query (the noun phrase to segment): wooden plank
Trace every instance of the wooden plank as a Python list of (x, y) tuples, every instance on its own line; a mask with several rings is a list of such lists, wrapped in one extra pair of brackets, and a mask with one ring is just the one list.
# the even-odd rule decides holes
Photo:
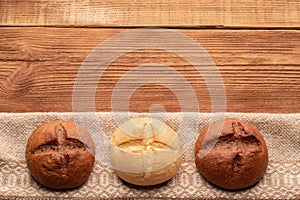
[[(99, 44), (111, 36), (124, 31), (123, 29), (69, 28), (23, 28), (1, 28), (0, 36), (0, 112), (72, 111), (72, 95), (74, 83), (79, 68), (86, 56)], [(215, 62), (223, 78), (227, 99), (227, 112), (250, 112), (287, 113), (300, 112), (300, 31), (250, 30), (182, 30), (178, 31), (191, 37), (205, 48)], [(211, 112), (211, 100), (207, 86), (201, 76), (190, 63), (174, 54), (159, 50), (149, 50), (145, 49), (128, 53), (114, 61), (104, 73), (98, 85), (95, 101), (96, 111), (111, 111), (111, 98), (117, 82), (124, 77), (124, 74), (139, 65), (153, 62), (163, 64), (172, 67), (182, 74), (193, 88), (198, 98), (200, 110), (204, 112)], [(153, 104), (160, 104), (165, 107), (165, 111), (180, 111), (180, 106), (175, 94), (165, 87), (160, 85), (147, 84), (133, 92), (129, 106), (131, 111), (142, 112), (148, 111)], [(85, 71), (87, 76), (94, 72)], [(129, 79), (129, 85), (136, 81)], [(192, 104), (188, 111), (194, 111)], [(166, 79), (166, 75), (162, 74), (161, 79)]]
[(5, 26), (93, 26), (110, 27), (115, 26), (120, 27), (125, 26), (153, 26), (176, 27), (263, 27), (296, 28), (300, 28), (300, 5), (298, 0), (245, 0), (241, 1), (233, 0), (189, 0), (185, 1), (177, 0), (163, 0), (159, 1), (147, 0), (142, 1), (138, 0), (122, 1), (118, 0), (104, 1), (96, 0), (92, 1), (88, 0), (75, 0), (71, 1), (67, 0), (32, 0), (28, 1), (18, 0), (0, 0), (0, 25)]

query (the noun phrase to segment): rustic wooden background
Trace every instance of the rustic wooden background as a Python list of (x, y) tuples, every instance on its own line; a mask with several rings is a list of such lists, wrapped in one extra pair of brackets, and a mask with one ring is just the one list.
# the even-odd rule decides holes
[[(214, 60), (223, 78), (227, 99), (227, 112), (299, 113), (300, 107), (300, 0), (191, 0), (185, 1), (175, 0), (145, 1), (135, 0), (127, 1), (113, 0), (109, 1), (71, 0), (32, 0), (28, 1), (18, 0), (0, 0), (0, 112), (23, 112), (72, 111), (72, 96), (73, 86), (78, 69), (85, 58), (98, 44), (112, 36), (123, 31), (139, 27), (155, 26), (169, 28), (185, 34), (201, 44)], [(211, 112), (211, 100), (205, 83), (201, 77), (190, 64), (180, 57), (164, 51), (144, 50), (129, 53), (116, 60), (107, 70), (102, 77), (96, 93), (95, 104), (97, 111), (111, 111), (111, 95), (117, 81), (129, 70), (138, 65), (155, 61), (173, 67), (180, 72), (193, 87), (198, 97), (200, 110), (204, 112)], [(175, 95), (168, 89), (160, 85), (149, 85), (140, 88), (133, 93), (130, 103), (130, 111), (147, 112), (152, 104), (162, 104), (167, 111), (180, 111), (180, 107)]]

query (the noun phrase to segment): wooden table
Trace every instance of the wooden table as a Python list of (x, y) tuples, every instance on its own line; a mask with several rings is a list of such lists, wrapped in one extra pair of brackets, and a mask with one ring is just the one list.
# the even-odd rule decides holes
[[(178, 0), (144, 1), (135, 0), (127, 1), (114, 0), (110, 1), (69, 0), (38, 0), (25, 1), (21, 0), (0, 0), (0, 112), (46, 112), (50, 111), (67, 112), (72, 112), (72, 97), (73, 87), (79, 67), (87, 55), (99, 44), (115, 34), (140, 27), (147, 27), (151, 26), (168, 28), (187, 35), (203, 46), (215, 62), (223, 79), (227, 101), (227, 112), (297, 113), (300, 108), (300, 2), (296, 0), (218, 0), (214, 1), (194, 0), (182, 1)], [(96, 111), (111, 111), (111, 98), (116, 82), (133, 67), (153, 61), (172, 67), (182, 74), (193, 88), (200, 103), (199, 107), (202, 112), (211, 112), (211, 101), (207, 87), (202, 78), (187, 61), (171, 53), (159, 50), (149, 50), (145, 49), (128, 53), (117, 59), (104, 73), (98, 86), (95, 101)], [(148, 84), (133, 92), (130, 103), (130, 111), (147, 112), (152, 104), (162, 104), (166, 111), (180, 111), (180, 106), (176, 97), (169, 89), (161, 85)]]

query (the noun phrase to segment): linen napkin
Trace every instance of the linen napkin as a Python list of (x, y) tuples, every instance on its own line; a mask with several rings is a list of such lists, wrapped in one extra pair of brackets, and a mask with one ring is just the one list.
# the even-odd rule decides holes
[[(106, 112), (96, 113), (57, 113), (49, 112), (47, 113), (0, 113), (0, 199), (110, 199), (115, 198), (146, 199), (163, 198), (190, 199), (200, 198), (211, 199), (219, 198), (226, 199), (300, 199), (300, 114), (226, 113), (213, 114), (209, 113), (110, 113)], [(222, 117), (241, 119), (253, 124), (260, 130), (266, 141), (269, 153), (269, 164), (265, 176), (254, 186), (245, 190), (233, 192), (226, 191), (215, 187), (207, 182), (198, 172), (194, 163), (194, 144), (200, 131), (211, 122)], [(149, 116), (157, 118), (163, 121), (178, 132), (182, 141), (184, 153), (184, 157), (182, 165), (175, 177), (165, 183), (156, 186), (142, 187), (131, 185), (119, 179), (114, 173), (110, 165), (108, 144), (110, 136), (119, 125), (130, 117), (140, 117)], [(25, 163), (25, 152), (27, 140), (34, 129), (39, 125), (45, 122), (58, 119), (67, 120), (73, 120), (85, 127), (91, 133), (96, 147), (95, 164), (92, 173), (87, 182), (78, 188), (64, 191), (55, 191), (47, 189), (36, 182), (31, 176)]]

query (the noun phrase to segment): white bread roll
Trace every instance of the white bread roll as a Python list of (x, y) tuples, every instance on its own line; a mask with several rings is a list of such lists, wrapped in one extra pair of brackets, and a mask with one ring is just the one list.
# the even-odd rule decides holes
[(130, 183), (137, 185), (146, 186), (158, 184), (167, 181), (175, 175), (181, 165), (182, 157), (182, 149), (180, 140), (176, 132), (166, 124), (159, 120), (153, 118), (146, 117), (142, 118), (134, 118), (127, 121), (117, 128), (111, 137), (110, 146), (110, 153), (112, 166), (118, 176), (122, 179)]

